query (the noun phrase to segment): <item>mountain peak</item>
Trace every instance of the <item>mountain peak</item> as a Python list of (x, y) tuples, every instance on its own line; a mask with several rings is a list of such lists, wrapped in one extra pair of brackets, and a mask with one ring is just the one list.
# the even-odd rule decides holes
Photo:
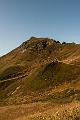
[(24, 42), (23, 42), (22, 46), (26, 46), (27, 48), (30, 47), (30, 48), (33, 47), (43, 47), (44, 48), (51, 45), (55, 44), (60, 43), (58, 40), (58, 42), (55, 40), (47, 38), (43, 38), (31, 37), (30, 39)]

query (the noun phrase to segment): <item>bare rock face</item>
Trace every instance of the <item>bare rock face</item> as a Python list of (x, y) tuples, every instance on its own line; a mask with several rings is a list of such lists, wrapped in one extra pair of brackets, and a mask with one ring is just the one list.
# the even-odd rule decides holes
[(34, 47), (38, 48), (42, 48), (40, 49), (44, 48), (43, 49), (46, 47), (55, 43), (52, 39), (44, 38), (39, 38), (31, 37), (30, 40), (27, 41), (22, 44), (24, 46), (27, 48), (29, 47), (30, 48), (36, 48)]

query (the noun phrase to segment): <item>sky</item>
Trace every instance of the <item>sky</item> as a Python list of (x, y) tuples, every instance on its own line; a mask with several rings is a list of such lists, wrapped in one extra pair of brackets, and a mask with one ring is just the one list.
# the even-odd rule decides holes
[(13, 49), (17, 47), (32, 36), (37, 37), (46, 37), (55, 39), (60, 41), (61, 42), (65, 41), (66, 42), (73, 42), (80, 43), (80, 0), (0, 0), (0, 56), (1, 56), (7, 53)]

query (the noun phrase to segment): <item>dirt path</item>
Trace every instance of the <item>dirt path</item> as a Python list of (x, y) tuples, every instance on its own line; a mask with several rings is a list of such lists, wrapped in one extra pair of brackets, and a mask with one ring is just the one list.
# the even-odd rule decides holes
[(23, 75), (19, 75), (21, 76), (14, 77), (7, 79), (5, 79), (1, 81), (0, 82), (1, 83), (8, 81), (15, 80), (28, 76), (29, 75), (25, 74)]

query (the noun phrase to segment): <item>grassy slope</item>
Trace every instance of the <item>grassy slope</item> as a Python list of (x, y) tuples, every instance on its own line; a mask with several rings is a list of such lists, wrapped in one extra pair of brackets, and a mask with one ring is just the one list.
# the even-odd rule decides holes
[(20, 105), (16, 106), (12, 105), (14, 106), (0, 107), (0, 120), (80, 120), (80, 104), (78, 103), (72, 103), (61, 105), (57, 105), (57, 104), (55, 105), (51, 103), (47, 102), (48, 103), (44, 103), (38, 102), (40, 103), (35, 103), (23, 105), (22, 106)]
[[(32, 38), (26, 42), (25, 42), (19, 47), (8, 54), (0, 58), (0, 106), (5, 106), (0, 108), (0, 120), (44, 120), (67, 120), (79, 120), (80, 118), (80, 45), (71, 44), (67, 44), (63, 45), (52, 41), (51, 39), (35, 38), (34, 37)], [(55, 57), (58, 58), (59, 62), (53, 62)], [(12, 106), (6, 106), (4, 105), (11, 105), (12, 103)], [(15, 107), (15, 104), (19, 104), (18, 106), (16, 105)], [(22, 77), (20, 76), (25, 76), (26, 77)], [(25, 104), (26, 105), (21, 105), (21, 104)]]
[[(74, 65), (70, 65), (62, 63), (53, 63), (55, 62), (44, 65), (35, 71), (29, 76), (23, 79), (15, 81), (10, 81), (13, 83), (11, 85), (9, 80), (8, 82), (5, 82), (4, 87), (6, 83), (8, 86), (2, 90), (1, 97), (1, 101), (3, 97), (3, 101), (8, 103), (8, 104), (16, 104), (32, 102), (43, 101), (43, 102), (47, 101), (51, 101), (55, 103), (63, 103), (72, 102), (74, 100), (80, 100), (80, 91), (79, 87), (75, 86), (78, 82), (78, 86), (80, 84), (79, 80), (79, 76), (78, 75), (80, 71), (80, 67), (79, 66), (75, 67)], [(56, 88), (57, 90), (57, 92), (55, 92), (55, 90)], [(63, 89), (60, 91), (57, 89)], [(64, 86), (64, 85), (66, 85), (65, 89)], [(51, 90), (54, 90), (52, 93)], [(44, 92), (46, 91), (47, 93)], [(9, 103), (7, 102), (9, 101)], [(59, 87), (60, 85), (60, 88)]]
[[(75, 100), (73, 99), (78, 100), (80, 99), (80, 91), (79, 87), (80, 83), (79, 79), (80, 67), (78, 64), (79, 64), (79, 55), (80, 45), (68, 44), (64, 45), (60, 44), (58, 44), (55, 42), (46, 38), (47, 39), (39, 38), (32, 38), (29, 41), (24, 43), (19, 47), (0, 59), (1, 72), (0, 73), (1, 80), (2, 80), (15, 77), (20, 75), (19, 74), (19, 72), (21, 72), (20, 74), (24, 74), (24, 72), (22, 71), (26, 71), (25, 75), (26, 74), (28, 74), (29, 75), (24, 78), (22, 78), (13, 80), (0, 83), (0, 89), (1, 93), (0, 94), (1, 104), (3, 103), (13, 104), (14, 103), (16, 104), (25, 103), (37, 101), (45, 101), (50, 100), (55, 102), (55, 101), (59, 102), (59, 101), (64, 103), (66, 100), (66, 98), (68, 102)], [(55, 57), (56, 57), (62, 62), (52, 62)], [(76, 65), (75, 62), (75, 56), (77, 58)], [(59, 91), (58, 89), (59, 85), (61, 90), (63, 91)], [(72, 59), (73, 60), (69, 62), (65, 60), (70, 60)], [(57, 89), (57, 92), (55, 94), (55, 89)], [(64, 87), (66, 84), (66, 90)], [(4, 62), (1, 61), (5, 60), (4, 61)], [(46, 93), (47, 91), (48, 93), (48, 94)], [(72, 66), (71, 64), (72, 62)], [(13, 74), (14, 72), (14, 76)]]

